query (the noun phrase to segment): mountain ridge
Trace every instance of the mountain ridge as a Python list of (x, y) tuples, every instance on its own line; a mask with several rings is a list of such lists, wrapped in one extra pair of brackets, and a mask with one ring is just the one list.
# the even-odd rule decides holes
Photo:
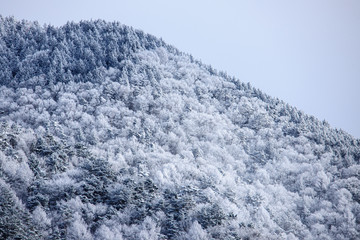
[[(0, 77), (0, 119), (3, 123), (0, 134), (1, 145), (0, 162), (1, 191), (6, 193), (0, 202), (11, 218), (8, 224), (0, 214), (0, 237), (26, 236), (30, 239), (239, 239), (251, 238), (260, 239), (355, 239), (359, 237), (360, 205), (359, 182), (360, 142), (347, 133), (331, 128), (326, 122), (322, 122), (236, 79), (205, 65), (153, 36), (120, 24), (101, 21), (85, 21), (78, 24), (70, 23), (58, 28), (7, 18), (0, 18), (0, 64), (2, 71)], [(22, 209), (18, 215), (14, 209)]]
[[(165, 47), (167, 51), (176, 54), (184, 55), (190, 58), (190, 62), (194, 62), (214, 75), (222, 77), (236, 84), (238, 88), (246, 88), (251, 89), (252, 94), (257, 97), (266, 102), (270, 97), (271, 101), (278, 102), (282, 104), (286, 104), (288, 108), (292, 108), (289, 111), (301, 112), (301, 115), (304, 115), (309, 118), (322, 122), (326, 125), (329, 125), (325, 120), (321, 121), (311, 115), (306, 114), (295, 107), (291, 106), (283, 101), (273, 97), (271, 97), (260, 90), (252, 87), (250, 83), (243, 83), (234, 77), (228, 75), (222, 71), (219, 72), (210, 65), (203, 64), (200, 60), (194, 59), (192, 55), (181, 51), (150, 34), (145, 33), (141, 30), (134, 29), (118, 22), (107, 23), (106, 21), (98, 19), (89, 21), (85, 20), (78, 23), (73, 22), (69, 22), (64, 25), (65, 26), (55, 27), (49, 24), (44, 24), (44, 27), (48, 28), (46, 34), (52, 31), (62, 30), (63, 32), (67, 32), (70, 27), (75, 27), (77, 31), (82, 31), (86, 33), (93, 33), (95, 28), (103, 25), (112, 26), (109, 28), (119, 28), (127, 34), (141, 38), (145, 38), (145, 41), (140, 41), (141, 45), (136, 40), (136, 45), (125, 48), (126, 49), (135, 49), (141, 47), (148, 50), (159, 46)], [(5, 18), (5, 19), (1, 16), (2, 21), (9, 19), (19, 25), (29, 25), (41, 29), (42, 27), (38, 23), (24, 20), (21, 22), (9, 17)], [(111, 65), (110, 61), (103, 65), (107, 68), (111, 68), (116, 65)], [(343, 130), (333, 128), (337, 131), (340, 131), (350, 135), (352, 135)], [(62, 41), (64, 36), (58, 38), (57, 41)], [(16, 73), (12, 73), (12, 77), (16, 79)], [(77, 69), (72, 69), (75, 73), (73, 74), (77, 75)], [(105, 56), (100, 54), (100, 57), (107, 58), (110, 56)], [(96, 27), (90, 27), (88, 26), (94, 23)], [(60, 72), (67, 71), (67, 68)], [(119, 59), (114, 62), (120, 62)], [(122, 66), (117, 65), (120, 69)], [(56, 48), (51, 51), (57, 50)]]

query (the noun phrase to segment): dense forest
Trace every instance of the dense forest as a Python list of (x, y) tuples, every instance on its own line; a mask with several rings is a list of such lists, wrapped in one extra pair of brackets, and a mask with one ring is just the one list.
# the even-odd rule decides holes
[(153, 36), (116, 22), (95, 21), (71, 22), (59, 27), (0, 17), (0, 239), (360, 239), (360, 141), (343, 131), (332, 128), (327, 122), (318, 120), (275, 98), (271, 97), (252, 86), (202, 63)]

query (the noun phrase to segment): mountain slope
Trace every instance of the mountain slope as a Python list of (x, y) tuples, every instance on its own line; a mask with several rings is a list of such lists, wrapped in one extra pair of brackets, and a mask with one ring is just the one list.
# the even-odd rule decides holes
[(1, 17), (0, 22), (0, 149), (0, 238), (57, 239), (347, 239), (360, 238), (360, 142), (344, 132), (333, 129), (328, 125), (223, 73), (206, 66), (154, 37), (120, 24), (100, 21), (69, 23), (59, 28)]

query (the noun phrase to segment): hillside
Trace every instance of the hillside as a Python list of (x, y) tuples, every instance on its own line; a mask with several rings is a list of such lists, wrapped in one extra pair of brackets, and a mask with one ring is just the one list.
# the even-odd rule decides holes
[(228, 75), (198, 61), (155, 37), (121, 24), (102, 21), (87, 21), (67, 24), (57, 28), (0, 16), (0, 239), (360, 239), (360, 141), (345, 132), (331, 128), (325, 121), (321, 121)]

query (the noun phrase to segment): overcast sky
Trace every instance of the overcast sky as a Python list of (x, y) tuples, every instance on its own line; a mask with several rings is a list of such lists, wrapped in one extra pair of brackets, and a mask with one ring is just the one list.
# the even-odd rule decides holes
[(111, 21), (117, 21), (160, 37), (180, 50), (191, 54), (196, 58), (245, 82), (249, 82), (266, 93), (285, 101), (301, 110), (322, 120), (326, 120), (334, 127), (343, 129), (359, 139), (360, 137), (360, 0), (354, 0), (262, 0), (257, 1), (225, 0), (221, 1), (189, 0), (174, 1), (164, 0), (103, 0), (99, 1), (71, 0), (54, 1), (46, 0), (0, 0), (0, 13), (3, 17), (11, 15), (18, 19), (36, 20), (40, 23), (48, 23), (59, 26), (70, 20), (77, 22), (81, 20), (100, 19)]

